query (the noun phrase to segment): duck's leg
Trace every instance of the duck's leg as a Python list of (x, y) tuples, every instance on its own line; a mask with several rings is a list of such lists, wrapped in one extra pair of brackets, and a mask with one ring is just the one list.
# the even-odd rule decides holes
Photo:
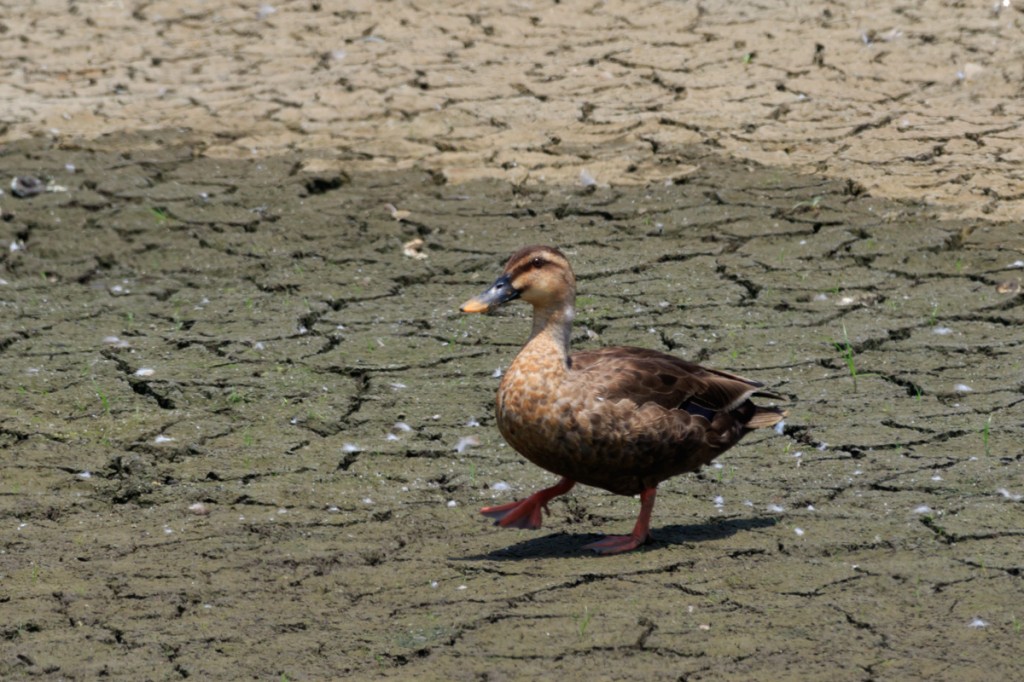
[(552, 487), (543, 489), (522, 500), (502, 505), (482, 508), (480, 512), (484, 515), (495, 519), (495, 525), (525, 529), (539, 529), (542, 524), (542, 508), (550, 513), (547, 507), (548, 501), (557, 496), (566, 493), (575, 485), (575, 481), (564, 477)]
[(656, 487), (645, 489), (641, 494), (641, 509), (633, 530), (630, 535), (616, 536), (608, 536), (596, 542), (585, 545), (583, 549), (590, 549), (599, 554), (613, 554), (633, 550), (645, 543), (649, 537), (650, 521), (656, 497)]

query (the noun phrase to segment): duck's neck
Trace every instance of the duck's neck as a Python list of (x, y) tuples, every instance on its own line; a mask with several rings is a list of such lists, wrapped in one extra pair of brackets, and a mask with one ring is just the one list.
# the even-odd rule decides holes
[(547, 353), (557, 353), (561, 361), (567, 366), (572, 323), (575, 315), (573, 304), (569, 302), (534, 308), (532, 330), (525, 347), (535, 347), (540, 345), (551, 346)]

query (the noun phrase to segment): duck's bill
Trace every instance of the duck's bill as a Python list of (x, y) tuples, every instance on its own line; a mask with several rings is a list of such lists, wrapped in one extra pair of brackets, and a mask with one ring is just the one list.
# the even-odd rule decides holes
[(508, 276), (503, 275), (497, 279), (489, 289), (465, 302), (459, 309), (465, 313), (485, 313), (495, 309), (501, 305), (518, 297), (520, 293), (512, 285)]

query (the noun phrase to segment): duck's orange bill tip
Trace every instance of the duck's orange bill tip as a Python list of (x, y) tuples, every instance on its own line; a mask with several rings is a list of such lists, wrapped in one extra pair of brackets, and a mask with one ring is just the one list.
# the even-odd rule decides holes
[(464, 313), (483, 313), (488, 311), (489, 307), (486, 303), (475, 297), (467, 301), (460, 307), (460, 311)]

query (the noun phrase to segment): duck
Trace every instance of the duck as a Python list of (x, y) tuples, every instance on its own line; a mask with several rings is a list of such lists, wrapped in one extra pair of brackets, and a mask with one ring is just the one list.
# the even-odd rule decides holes
[(577, 483), (640, 499), (640, 511), (630, 535), (608, 535), (583, 547), (605, 556), (638, 549), (651, 539), (650, 525), (659, 483), (678, 475), (697, 471), (736, 444), (749, 431), (777, 426), (788, 414), (781, 408), (755, 404), (754, 397), (782, 400), (781, 396), (764, 388), (765, 384), (724, 371), (705, 367), (657, 350), (620, 345), (570, 352), (570, 339), (575, 312), (576, 278), (567, 257), (556, 247), (532, 244), (513, 253), (492, 285), (460, 306), (462, 313), (488, 313), (519, 299), (533, 306), (532, 328), (526, 342), (503, 374), (497, 393), (495, 415), (498, 429), (508, 444), (529, 461), (560, 478), (552, 485), (515, 502), (482, 508), (480, 512), (502, 528), (539, 529), (550, 500), (573, 489)]

